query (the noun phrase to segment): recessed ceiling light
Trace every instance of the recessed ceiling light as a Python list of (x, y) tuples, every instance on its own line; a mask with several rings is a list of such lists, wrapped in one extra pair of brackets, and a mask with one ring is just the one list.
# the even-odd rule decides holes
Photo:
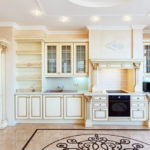
[(129, 22), (133, 19), (132, 18), (131, 16), (124, 16), (123, 19), (124, 20), (122, 21)]
[(89, 19), (93, 22), (97, 22), (100, 21), (100, 17), (98, 16), (93, 16)]
[(34, 9), (33, 11), (32, 9), (32, 14), (36, 16), (41, 16), (42, 15), (42, 11), (41, 11), (38, 9)]
[(65, 23), (65, 22), (69, 22), (69, 18), (65, 16), (62, 16), (58, 19), (62, 22)]
[(115, 6), (120, 4), (125, 3), (129, 1), (133, 1), (131, 0), (68, 0), (71, 2), (78, 5), (86, 7), (110, 7)]

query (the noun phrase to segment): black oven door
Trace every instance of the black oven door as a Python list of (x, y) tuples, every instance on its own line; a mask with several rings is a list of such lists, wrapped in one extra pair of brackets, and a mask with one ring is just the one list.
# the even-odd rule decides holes
[(130, 117), (130, 96), (109, 96), (109, 116), (112, 117)]

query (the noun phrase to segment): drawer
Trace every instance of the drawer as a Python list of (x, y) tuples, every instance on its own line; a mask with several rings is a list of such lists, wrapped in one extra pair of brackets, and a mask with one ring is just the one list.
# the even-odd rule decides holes
[(132, 108), (143, 109), (146, 107), (146, 103), (145, 102), (141, 103), (142, 102), (135, 102), (137, 103), (132, 103), (131, 106)]
[(132, 95), (131, 100), (145, 100), (145, 97), (143, 96), (133, 96)]
[(93, 97), (93, 100), (96, 101), (103, 100), (107, 100), (107, 97), (105, 96), (96, 96), (98, 97)]
[(107, 103), (106, 102), (102, 102), (98, 101), (100, 102), (93, 102), (93, 108), (96, 108), (107, 107)]
[(108, 120), (108, 110), (106, 109), (94, 109), (93, 112), (93, 120)]

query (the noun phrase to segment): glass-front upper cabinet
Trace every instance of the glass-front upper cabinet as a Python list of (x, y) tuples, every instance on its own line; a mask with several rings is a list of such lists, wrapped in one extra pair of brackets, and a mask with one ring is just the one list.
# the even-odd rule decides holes
[(146, 74), (150, 74), (150, 43), (145, 43), (144, 46), (144, 61), (145, 59), (144, 64), (144, 71)]
[(61, 73), (64, 75), (72, 75), (73, 73), (73, 44), (65, 43), (66, 44), (61, 44)]
[(88, 73), (88, 44), (86, 43), (75, 43), (74, 46), (74, 62), (75, 60), (74, 69), (74, 74), (77, 75), (81, 76), (83, 75), (87, 75)]
[(58, 51), (59, 49), (59, 45), (57, 43), (53, 43), (51, 44), (46, 44), (45, 47), (45, 54), (44, 52), (45, 56), (45, 74), (48, 75), (55, 75), (57, 74), (59, 69), (58, 66), (59, 66), (58, 63), (59, 55)]

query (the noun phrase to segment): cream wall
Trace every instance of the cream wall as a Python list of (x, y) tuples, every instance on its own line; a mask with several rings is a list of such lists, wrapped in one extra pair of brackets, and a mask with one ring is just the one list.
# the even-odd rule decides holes
[(15, 57), (14, 42), (13, 35), (14, 31), (13, 28), (9, 27), (0, 27), (0, 38), (5, 39), (7, 40), (9, 44), (8, 43), (8, 48), (6, 52), (6, 107), (7, 117), (9, 125), (13, 125), (14, 123), (14, 95), (15, 79)]

